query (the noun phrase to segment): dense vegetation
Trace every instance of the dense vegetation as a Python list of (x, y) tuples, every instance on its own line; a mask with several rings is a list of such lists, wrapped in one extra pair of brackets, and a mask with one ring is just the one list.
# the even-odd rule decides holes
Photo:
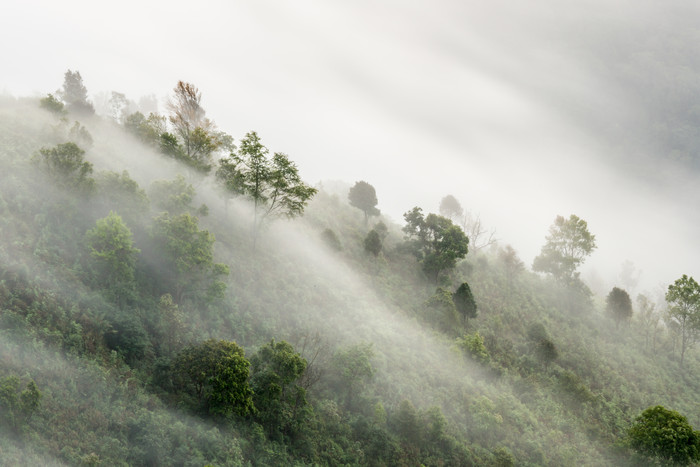
[(464, 212), (456, 199), (444, 198), (439, 215), (408, 205), (402, 226), (381, 217), (374, 187), (363, 181), (336, 191), (309, 187), (289, 155), (269, 152), (255, 132), (249, 132), (237, 143), (205, 117), (197, 87), (179, 81), (167, 115), (115, 112), (113, 119), (94, 115), (79, 73), (67, 72), (62, 95), (41, 100), (5, 98), (0, 109), (0, 335), (0, 451), (6, 463), (90, 465), (628, 465), (698, 462), (697, 405), (700, 363), (693, 349), (700, 325), (700, 293), (697, 283), (686, 275), (671, 285), (663, 303), (640, 295), (633, 310), (628, 292), (615, 287), (606, 300), (594, 297), (575, 271), (596, 244), (583, 219), (557, 216), (534, 267), (545, 275), (528, 272), (513, 248), (478, 242), (470, 227), (453, 222)]

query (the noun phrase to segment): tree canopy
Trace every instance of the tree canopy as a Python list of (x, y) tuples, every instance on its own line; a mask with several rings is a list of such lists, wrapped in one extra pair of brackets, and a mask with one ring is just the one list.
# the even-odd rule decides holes
[(426, 275), (437, 283), (442, 272), (454, 268), (458, 259), (464, 258), (468, 252), (469, 240), (461, 228), (455, 225), (448, 218), (431, 213), (424, 217), (421, 207), (414, 207), (411, 211), (405, 212), (404, 217), (406, 224), (403, 228), (409, 247), (420, 262)]
[(448, 218), (451, 220), (459, 219), (464, 213), (463, 209), (459, 201), (452, 195), (447, 195), (441, 199), (439, 207), (439, 213), (443, 216)]
[(220, 263), (214, 263), (213, 254), (214, 235), (206, 230), (200, 230), (198, 226), (198, 219), (187, 213), (173, 216), (168, 213), (163, 213), (155, 219), (151, 234), (153, 239), (157, 242), (157, 249), (160, 253), (160, 261), (164, 269), (162, 275), (165, 288), (164, 292), (171, 292), (176, 301), (181, 302), (186, 297), (196, 300), (203, 299), (207, 300), (221, 296), (225, 288), (225, 284), (219, 280), (219, 276), (226, 276), (229, 271), (227, 265)]
[(468, 283), (465, 282), (461, 284), (453, 295), (453, 300), (457, 310), (466, 322), (469, 319), (476, 318), (477, 314), (477, 306), (471, 290)]
[(694, 345), (700, 335), (700, 285), (691, 277), (684, 275), (669, 286), (665, 297), (670, 306), (668, 313), (669, 319), (679, 327), (681, 342), (681, 367), (683, 363), (686, 350)]
[(316, 194), (317, 189), (305, 184), (301, 179), (297, 166), (284, 154), (276, 152), (270, 160), (268, 156), (269, 151), (261, 142), (256, 132), (248, 132), (240, 142), (240, 147), (228, 157), (220, 160), (216, 175), (221, 184), (231, 193), (253, 200), (254, 208), (253, 235), (255, 240), (263, 222), (269, 218), (282, 217), (293, 218), (302, 214), (307, 203)]
[(46, 173), (60, 186), (81, 191), (92, 191), (96, 182), (90, 176), (93, 171), (93, 167), (91, 163), (84, 160), (85, 151), (72, 142), (58, 144), (58, 145), (52, 148), (41, 148), (34, 159), (41, 163)]
[(627, 321), (631, 319), (633, 312), (631, 300), (629, 294), (624, 290), (614, 286), (613, 288), (606, 297), (606, 310), (615, 321), (617, 327), (621, 321)]
[(639, 416), (635, 420), (628, 432), (628, 437), (631, 447), (641, 454), (651, 459), (659, 459), (678, 465), (688, 465), (700, 461), (700, 433), (694, 430), (685, 417), (676, 411), (666, 409), (662, 406), (658, 405), (647, 409)]
[(545, 244), (542, 248), (541, 253), (533, 260), (533, 271), (551, 273), (557, 280), (568, 281), (578, 278), (577, 268), (596, 247), (595, 236), (588, 231), (587, 222), (572, 214), (567, 220), (562, 216), (557, 216), (554, 223), (550, 228)]
[(368, 221), (369, 216), (377, 216), (381, 213), (376, 207), (378, 202), (375, 189), (372, 185), (364, 181), (358, 181), (350, 189), (348, 193), (348, 199), (351, 205), (363, 211), (365, 219), (365, 225)]
[(83, 83), (83, 80), (79, 71), (72, 72), (69, 68), (64, 75), (64, 80), (62, 88), (57, 93), (62, 100), (66, 105), (68, 111), (90, 115), (94, 114), (94, 107), (87, 97), (87, 90)]
[(97, 220), (95, 227), (86, 233), (86, 237), (91, 256), (98, 262), (98, 274), (104, 284), (108, 285), (117, 303), (123, 303), (126, 294), (131, 290), (134, 279), (134, 268), (136, 259), (140, 250), (134, 247), (131, 232), (118, 214), (111, 212), (107, 217)]
[(237, 414), (243, 416), (254, 410), (253, 399), (253, 393), (249, 386), (248, 380), (250, 363), (245, 357), (245, 351), (234, 342), (222, 340), (209, 339), (199, 344), (190, 346), (182, 350), (177, 356), (174, 363), (175, 374), (179, 388), (192, 395), (200, 405), (200, 409), (209, 413), (223, 415)]

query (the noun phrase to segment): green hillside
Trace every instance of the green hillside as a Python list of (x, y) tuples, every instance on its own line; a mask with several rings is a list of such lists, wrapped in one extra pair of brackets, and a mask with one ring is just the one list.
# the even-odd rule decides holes
[(63, 100), (1, 98), (0, 117), (0, 456), (7, 465), (417, 465), (571, 466), (687, 464), (699, 459), (700, 437), (695, 431), (683, 446), (679, 429), (665, 434), (679, 441), (669, 450), (646, 451), (628, 432), (644, 409), (660, 405), (684, 415), (692, 426), (699, 426), (700, 362), (693, 346), (697, 323), (691, 320), (686, 334), (666, 312), (666, 302), (645, 305), (632, 296), (633, 315), (614, 318), (602, 297), (594, 297), (575, 272), (533, 274), (509, 246), (495, 244), (477, 251), (472, 237), (465, 257), (462, 228), (446, 217), (406, 207), (407, 223), (397, 224), (381, 215), (371, 199), (365, 208), (347, 195), (355, 181), (308, 186), (294, 158), (263, 147), (265, 135), (227, 135), (208, 121), (191, 100), (166, 115), (127, 114), (116, 120), (99, 116), (63, 95)]

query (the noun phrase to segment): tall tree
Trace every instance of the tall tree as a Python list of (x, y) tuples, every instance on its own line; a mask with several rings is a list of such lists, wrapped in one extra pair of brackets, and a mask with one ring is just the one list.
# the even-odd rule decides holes
[(443, 216), (448, 218), (453, 221), (455, 221), (463, 216), (464, 211), (459, 201), (452, 195), (446, 195), (440, 202), (439, 209), (439, 213)]
[(624, 290), (614, 286), (613, 288), (606, 297), (606, 310), (615, 321), (616, 323), (616, 328), (619, 327), (619, 323), (623, 321), (627, 321), (632, 318), (633, 310), (631, 300), (629, 294)]
[(468, 283), (465, 282), (461, 284), (457, 290), (453, 295), (453, 300), (457, 310), (463, 318), (465, 322), (472, 318), (476, 318), (477, 314), (477, 306)]
[(426, 275), (437, 283), (442, 272), (454, 268), (458, 259), (464, 258), (468, 252), (469, 240), (462, 229), (452, 223), (449, 219), (432, 213), (424, 218), (421, 207), (414, 207), (411, 211), (404, 213), (406, 224), (403, 228), (409, 246), (421, 264)]
[(118, 214), (111, 212), (107, 217), (97, 220), (95, 227), (86, 233), (86, 238), (90, 251), (91, 256), (96, 260), (98, 273), (102, 283), (108, 287), (115, 302), (121, 306), (134, 286), (134, 268), (137, 256), (141, 251), (134, 247), (131, 232)]
[(288, 343), (284, 341), (276, 342), (272, 340), (251, 357), (251, 373), (250, 384), (254, 394), (253, 399), (257, 411), (256, 418), (266, 429), (271, 438), (280, 440), (283, 436), (287, 436), (302, 428), (306, 404), (306, 390), (298, 383), (307, 366), (307, 361)]
[(210, 171), (212, 155), (220, 146), (220, 140), (216, 137), (214, 123), (206, 117), (206, 113), (201, 104), (201, 93), (193, 84), (182, 81), (178, 81), (171, 99), (167, 105), (171, 113), (169, 119), (175, 130), (175, 134), (179, 139), (182, 147), (184, 160), (197, 169), (206, 172)]
[(700, 336), (700, 285), (691, 277), (684, 275), (669, 286), (665, 297), (670, 306), (668, 313), (670, 320), (677, 325), (681, 341), (681, 368), (683, 365), (685, 352), (689, 348), (693, 346)]
[(72, 72), (70, 69), (65, 72), (63, 87), (57, 93), (66, 105), (68, 111), (74, 112), (87, 115), (91, 115), (95, 112), (92, 103), (88, 101), (87, 94), (87, 90), (83, 83), (83, 81), (79, 71)]
[(561, 216), (557, 216), (554, 223), (549, 230), (549, 234), (546, 238), (546, 243), (542, 248), (540, 255), (535, 258), (533, 264), (533, 271), (551, 273), (556, 279), (568, 282), (578, 278), (577, 268), (596, 247), (595, 236), (588, 231), (587, 222), (572, 214), (568, 220)]
[(261, 142), (256, 132), (248, 132), (241, 142), (237, 152), (232, 152), (229, 158), (221, 158), (216, 174), (217, 178), (229, 192), (252, 200), (254, 205), (253, 236), (255, 245), (260, 227), (268, 219), (278, 217), (292, 218), (302, 215), (307, 202), (316, 194), (318, 190), (303, 183), (296, 166), (285, 154), (275, 153), (271, 160), (268, 156), (269, 151)]
[(372, 185), (364, 181), (359, 181), (348, 191), (348, 198), (351, 205), (363, 211), (365, 220), (365, 224), (367, 224), (369, 216), (377, 216), (381, 213), (376, 207), (378, 202), (375, 189)]
[(216, 237), (208, 231), (198, 229), (198, 219), (186, 213), (174, 217), (168, 213), (163, 213), (155, 219), (151, 234), (159, 252), (159, 259), (162, 263), (163, 269), (161, 276), (165, 281), (165, 285), (172, 293), (177, 302), (181, 303), (185, 297), (196, 300), (202, 299), (209, 300), (220, 297), (225, 289), (225, 285), (218, 277), (227, 275), (229, 271), (227, 265), (213, 262), (213, 245)]

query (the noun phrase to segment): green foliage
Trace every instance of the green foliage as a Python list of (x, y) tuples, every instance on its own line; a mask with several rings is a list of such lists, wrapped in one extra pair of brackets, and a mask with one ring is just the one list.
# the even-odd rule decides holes
[(468, 283), (464, 282), (458, 288), (456, 292), (452, 296), (456, 309), (465, 321), (472, 319), (477, 317), (477, 306), (470, 287)]
[(72, 72), (71, 70), (67, 70), (64, 76), (63, 88), (58, 92), (59, 96), (66, 105), (68, 111), (86, 115), (90, 115), (94, 114), (94, 108), (87, 98), (87, 90), (83, 83), (83, 81), (79, 71)]
[[(161, 144), (162, 135), (166, 134), (166, 121), (164, 117), (151, 113), (146, 117), (140, 112), (135, 112), (125, 117), (123, 125), (125, 129), (145, 143), (152, 146), (160, 146), (162, 151), (171, 156), (163, 148)], [(177, 147), (177, 142), (175, 139), (175, 144)]]
[(121, 306), (134, 285), (134, 268), (137, 256), (141, 251), (133, 246), (132, 233), (118, 214), (111, 212), (107, 217), (97, 220), (95, 227), (86, 232), (86, 241), (92, 257), (96, 260), (98, 273), (102, 285), (110, 288), (116, 302)]
[(420, 262), (426, 275), (437, 283), (442, 272), (454, 268), (458, 259), (464, 258), (468, 252), (469, 240), (462, 230), (448, 219), (431, 213), (424, 217), (421, 208), (415, 207), (410, 211), (405, 213), (404, 218), (407, 224), (402, 228), (408, 241), (409, 247)]
[(681, 339), (681, 367), (683, 363), (686, 350), (694, 345), (700, 335), (700, 285), (691, 277), (684, 275), (669, 286), (665, 297), (670, 306), (668, 313), (670, 321), (678, 326)]
[(215, 236), (206, 230), (200, 230), (198, 226), (198, 219), (186, 213), (174, 217), (168, 213), (164, 213), (155, 218), (151, 234), (165, 269), (162, 274), (166, 286), (179, 304), (186, 297), (196, 300), (204, 299), (209, 300), (222, 296), (225, 286), (218, 278), (229, 273), (228, 267), (221, 263), (213, 263), (213, 245), (215, 241)]
[(26, 385), (25, 389), (20, 392), (21, 380), (16, 376), (8, 376), (0, 380), (0, 419), (5, 427), (8, 427), (16, 433), (22, 429), (29, 419), (40, 407), (40, 401), (42, 396), (34, 381), (30, 380)]
[(185, 178), (181, 175), (177, 175), (175, 179), (171, 181), (167, 180), (158, 180), (153, 182), (149, 191), (150, 197), (156, 208), (167, 212), (173, 215), (177, 215), (189, 212), (191, 214), (201, 214), (207, 211), (207, 207), (203, 205), (199, 208), (195, 208), (192, 203), (196, 194), (195, 188), (190, 184), (186, 182)]
[(606, 297), (606, 310), (616, 323), (616, 328), (623, 321), (629, 321), (632, 317), (633, 312), (631, 300), (628, 293), (624, 290), (614, 286), (613, 288)]
[(199, 344), (187, 347), (178, 354), (173, 365), (174, 377), (178, 388), (195, 399), (198, 409), (206, 413), (225, 416), (233, 414), (244, 416), (254, 411), (253, 398), (253, 393), (248, 383), (250, 362), (245, 358), (244, 350), (234, 342), (210, 339)]
[(144, 190), (132, 179), (127, 171), (123, 171), (121, 174), (114, 172), (99, 172), (96, 178), (97, 186), (95, 198), (95, 202), (99, 207), (100, 213), (107, 213), (111, 211), (117, 212), (130, 224), (137, 224), (143, 222), (144, 215), (148, 212), (150, 201)]
[(375, 354), (371, 343), (361, 343), (337, 351), (333, 356), (331, 360), (331, 366), (334, 372), (335, 386), (337, 391), (343, 393), (345, 406), (347, 408), (351, 407), (364, 386), (371, 380), (375, 373), (372, 363), (372, 360)]
[(480, 363), (487, 363), (490, 358), (487, 350), (484, 344), (484, 339), (478, 331), (476, 331), (472, 334), (467, 334), (462, 337), (457, 339), (456, 343), (460, 349)]
[(700, 432), (695, 431), (684, 416), (675, 411), (666, 409), (662, 406), (655, 406), (647, 409), (639, 416), (635, 420), (628, 432), (628, 441), (633, 449), (650, 459), (659, 459), (677, 465), (689, 465), (700, 461)]
[(285, 341), (276, 342), (272, 340), (251, 357), (251, 373), (250, 384), (253, 391), (253, 400), (256, 410), (255, 419), (265, 428), (268, 435), (271, 439), (281, 440), (294, 434), (303, 428), (307, 412), (306, 391), (298, 383), (307, 366), (306, 360)]
[(452, 293), (445, 289), (440, 287), (436, 291), (426, 302), (427, 320), (437, 328), (446, 333), (453, 334), (459, 331), (462, 326), (458, 315), (458, 311), (454, 302)]
[(364, 240), (364, 248), (366, 252), (371, 254), (376, 257), (381, 253), (383, 246), (382, 238), (378, 232), (374, 228), (368, 232), (368, 233)]
[(75, 121), (73, 126), (70, 129), (68, 134), (70, 140), (79, 144), (83, 147), (90, 148), (93, 144), (93, 139), (91, 135), (87, 129), (77, 121)]
[(182, 152), (174, 153), (170, 150), (174, 147), (169, 140), (165, 149), (161, 146), (165, 154), (181, 156), (183, 161), (198, 170), (207, 173), (212, 169), (212, 157), (214, 153), (221, 145), (220, 139), (213, 132), (215, 124), (205, 117), (205, 112), (201, 105), (201, 92), (191, 83), (179, 81), (174, 89), (173, 97), (170, 101), (168, 107), (171, 112), (169, 119), (175, 130), (175, 134), (178, 138)]
[(297, 166), (284, 154), (276, 152), (271, 160), (267, 157), (268, 149), (262, 145), (256, 132), (250, 132), (241, 140), (238, 152), (232, 153), (229, 158), (221, 158), (216, 174), (217, 178), (228, 191), (252, 200), (254, 204), (254, 215), (253, 230), (255, 239), (261, 225), (267, 218), (282, 217), (292, 218), (302, 215), (307, 202), (316, 194), (318, 190), (303, 183), (298, 173)]
[(41, 148), (38, 153), (33, 158), (55, 182), (63, 188), (76, 190), (82, 192), (90, 192), (94, 189), (95, 181), (90, 176), (94, 170), (92, 164), (84, 160), (85, 151), (72, 142), (59, 144), (52, 148)]
[(572, 214), (568, 220), (561, 216), (557, 216), (554, 223), (550, 228), (548, 236), (539, 256), (534, 259), (533, 266), (533, 271), (549, 273), (559, 281), (570, 282), (578, 277), (577, 268), (596, 247), (595, 236), (590, 233), (586, 222)]
[(378, 202), (375, 189), (372, 185), (364, 181), (359, 181), (348, 191), (348, 199), (351, 205), (363, 211), (366, 225), (368, 221), (369, 216), (377, 216), (381, 213), (376, 207)]
[(49, 94), (40, 100), (40, 107), (60, 117), (66, 116), (67, 112), (63, 103), (51, 94)]

